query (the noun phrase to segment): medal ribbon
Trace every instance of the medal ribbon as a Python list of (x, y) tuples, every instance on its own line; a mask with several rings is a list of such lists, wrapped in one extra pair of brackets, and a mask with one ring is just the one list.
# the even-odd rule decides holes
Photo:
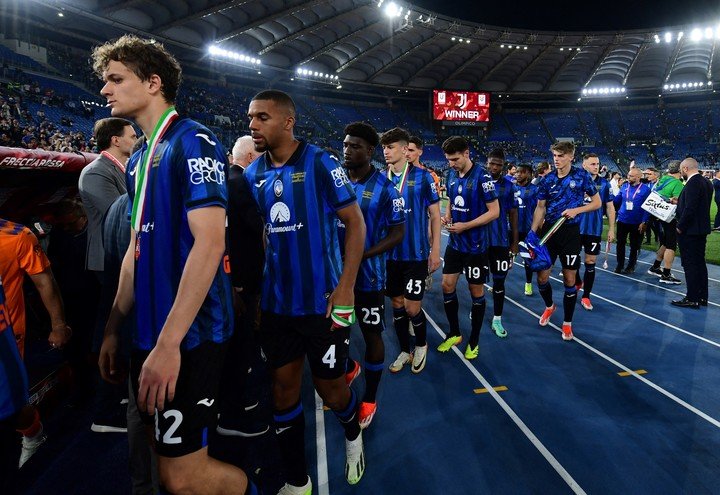
[[(396, 189), (397, 189), (401, 195), (406, 184), (408, 169), (409, 171), (409, 164), (406, 162), (405, 166), (401, 174), (401, 177), (399, 183), (395, 185)], [(392, 171), (392, 167), (388, 167), (387, 178), (392, 181), (392, 177), (393, 173)]]
[(124, 174), (125, 172), (125, 166), (116, 158), (113, 155), (106, 151), (101, 151), (101, 155), (112, 161), (115, 166)]
[(133, 204), (131, 219), (132, 228), (137, 232), (141, 231), (144, 210), (147, 197), (148, 184), (151, 166), (158, 144), (169, 127), (178, 117), (175, 107), (171, 105), (162, 115), (155, 127), (148, 141), (146, 153), (142, 158), (139, 164), (139, 169), (136, 174), (135, 181), (135, 200)]
[(347, 327), (355, 323), (356, 317), (354, 310), (354, 306), (344, 306), (334, 305), (331, 312), (331, 317), (333, 328), (342, 328)]

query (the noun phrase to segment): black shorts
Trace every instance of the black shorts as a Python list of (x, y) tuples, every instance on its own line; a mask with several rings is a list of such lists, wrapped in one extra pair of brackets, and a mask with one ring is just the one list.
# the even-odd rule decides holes
[(417, 261), (396, 261), (388, 260), (386, 264), (387, 272), (386, 295), (391, 298), (401, 296), (408, 300), (419, 301), (423, 300), (425, 289), (425, 281), (428, 275), (428, 259)]
[(442, 274), (458, 274), (463, 272), (469, 284), (481, 285), (487, 282), (489, 269), (489, 265), (487, 253), (473, 254), (460, 252), (448, 245), (445, 252)]
[(518, 241), (521, 242), (525, 240), (527, 236), (527, 232), (518, 232)]
[(385, 329), (384, 316), (384, 295), (383, 291), (363, 291), (355, 290), (355, 307), (358, 324), (363, 332), (381, 333)]
[(488, 250), (488, 254), (490, 271), (493, 275), (507, 275), (508, 272), (513, 262), (511, 253), (508, 247), (491, 246)]
[[(551, 237), (547, 243), (548, 250), (551, 257), (553, 265), (559, 256), (561, 263), (563, 269), (578, 269), (580, 266), (580, 261), (581, 241), (580, 237), (579, 224), (575, 223), (573, 224), (563, 224), (557, 232)], [(539, 235), (540, 239), (552, 226), (551, 223), (546, 222)]]
[(597, 256), (601, 252), (602, 244), (602, 240), (600, 236), (597, 236), (581, 234), (581, 243), (583, 248), (586, 255), (593, 255)]
[(661, 236), (660, 234), (661, 245), (665, 246), (668, 249), (672, 250), (676, 250), (677, 246), (677, 222), (675, 218), (670, 222), (665, 222), (658, 220), (660, 228)]
[[(215, 427), (217, 420), (217, 401), (219, 384), (228, 342), (223, 343), (205, 342), (188, 351), (181, 351), (181, 364), (173, 401), (165, 403), (164, 410), (149, 414), (138, 411), (143, 422), (147, 425), (154, 425), (155, 449), (158, 455), (166, 457), (180, 457), (197, 451), (207, 446), (207, 442), (209, 430)], [(139, 388), (139, 378), (142, 366), (149, 353), (142, 351), (132, 351), (130, 375), (134, 395), (137, 400)]]
[(288, 316), (269, 312), (263, 312), (260, 325), (260, 339), (262, 348), (272, 369), (278, 369), (306, 355), (314, 377), (331, 380), (342, 376), (345, 372), (345, 365), (349, 352), (349, 345), (350, 327), (332, 329), (332, 321), (323, 315)]

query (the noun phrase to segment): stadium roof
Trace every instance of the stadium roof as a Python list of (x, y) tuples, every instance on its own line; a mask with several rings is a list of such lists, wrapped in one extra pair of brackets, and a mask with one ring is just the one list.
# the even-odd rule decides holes
[[(715, 56), (720, 39), (720, 25), (714, 23), (626, 31), (566, 32), (519, 29), (484, 25), (449, 17), (405, 3), (386, 0), (174, 0), (152, 1), (128, 0), (90, 0), (22, 1), (2, 1), (1, 13), (63, 35), (65, 39), (74, 38), (96, 43), (131, 31), (163, 41), (185, 61), (201, 62), (213, 43), (238, 66), (248, 65), (238, 55), (260, 60), (269, 77), (288, 79), (294, 76), (333, 81), (336, 75), (340, 84), (358, 84), (414, 90), (438, 88), (487, 91), (516, 94), (549, 93), (593, 97), (680, 90), (683, 83), (692, 85), (681, 90), (708, 88), (706, 83), (720, 80), (720, 57)], [(395, 8), (396, 17), (386, 15), (391, 3)]]

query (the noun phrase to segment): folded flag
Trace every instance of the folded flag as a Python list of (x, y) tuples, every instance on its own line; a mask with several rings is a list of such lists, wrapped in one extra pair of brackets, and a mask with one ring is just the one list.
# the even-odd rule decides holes
[(548, 250), (545, 245), (550, 238), (558, 231), (566, 219), (564, 216), (559, 218), (541, 239), (540, 239), (534, 231), (528, 232), (525, 241), (519, 243), (520, 255), (525, 261), (532, 271), (536, 272), (548, 269), (552, 266), (552, 259)]

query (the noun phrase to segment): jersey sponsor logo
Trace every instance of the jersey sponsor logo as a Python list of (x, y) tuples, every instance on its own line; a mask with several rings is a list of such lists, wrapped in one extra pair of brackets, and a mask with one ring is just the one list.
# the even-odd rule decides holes
[(431, 190), (433, 194), (437, 194), (437, 190), (436, 185), (433, 181), (432, 183), (430, 183)]
[(338, 218), (337, 220), (336, 218), (336, 224), (338, 228), (346, 228), (345, 224)]
[(221, 186), (225, 181), (225, 163), (217, 160), (211, 157), (204, 157), (200, 158), (191, 158), (187, 160), (191, 183), (197, 185), (203, 183), (215, 183)]
[(495, 191), (495, 186), (493, 182), (491, 181), (487, 181), (482, 183), (483, 192), (488, 193), (492, 191)]
[(363, 190), (362, 197), (364, 199), (371, 199), (374, 197), (374, 193), (372, 191), (366, 190), (364, 192)]
[(400, 197), (401, 198), (394, 198), (392, 202), (393, 206), (393, 212), (398, 213), (402, 210), (404, 210), (405, 205), (404, 198)]
[(137, 170), (137, 165), (130, 169), (129, 174), (130, 176), (134, 176), (136, 174)]
[(273, 189), (276, 196), (276, 197), (280, 197), (282, 194), (284, 190), (284, 188), (282, 180), (278, 179), (274, 182)]
[(270, 214), (270, 221), (266, 226), (266, 230), (268, 234), (291, 232), (299, 231), (304, 225), (300, 223), (290, 225), (274, 226), (274, 224), (281, 224), (289, 222), (291, 218), (291, 213), (289, 208), (284, 202), (278, 202), (271, 207)]
[(203, 133), (196, 133), (195, 137), (199, 137), (203, 139), (209, 144), (212, 146), (216, 146), (216, 142), (212, 141), (208, 135)]
[(291, 174), (291, 179), (292, 183), (297, 183), (306, 181), (305, 180), (306, 172), (299, 172)]
[(465, 202), (463, 197), (458, 195), (454, 200), (454, 205), (459, 207), (463, 207), (465, 206)]
[(339, 167), (331, 170), (331, 175), (334, 181), (335, 187), (340, 188), (349, 182), (347, 175), (342, 167)]
[(141, 231), (147, 233), (148, 233), (154, 230), (154, 222), (150, 222), (143, 224), (141, 227)]
[(203, 405), (207, 407), (212, 407), (215, 401), (215, 399), (204, 398), (206, 399), (202, 399), (196, 403), (198, 404), (196, 405)]
[(267, 180), (268, 179), (263, 179), (261, 180), (255, 184), (253, 185), (257, 188), (260, 188)]

